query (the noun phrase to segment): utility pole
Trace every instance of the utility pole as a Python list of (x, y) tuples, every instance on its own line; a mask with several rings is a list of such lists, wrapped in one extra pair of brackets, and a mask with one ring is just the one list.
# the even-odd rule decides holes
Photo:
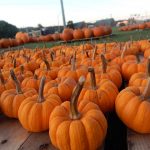
[(62, 13), (63, 23), (65, 29), (66, 26), (65, 15), (64, 11), (63, 0), (60, 0)]

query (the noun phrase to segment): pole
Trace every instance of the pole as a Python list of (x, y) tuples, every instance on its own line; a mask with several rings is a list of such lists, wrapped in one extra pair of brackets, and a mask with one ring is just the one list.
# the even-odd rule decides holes
[(63, 0), (60, 0), (61, 4), (62, 15), (64, 28), (66, 27), (65, 15), (64, 11)]

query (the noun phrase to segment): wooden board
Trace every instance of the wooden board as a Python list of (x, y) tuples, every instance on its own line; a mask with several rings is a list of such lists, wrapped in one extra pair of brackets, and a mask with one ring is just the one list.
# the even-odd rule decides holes
[[(50, 141), (49, 135), (47, 130), (47, 132), (37, 133), (32, 133), (28, 132), (24, 129), (23, 129), (21, 125), (17, 119), (11, 119), (0, 115), (0, 150), (55, 150), (57, 149), (53, 147)], [(103, 148), (99, 148), (98, 150), (103, 150)]]
[(127, 134), (127, 140), (128, 146), (128, 150), (150, 150), (150, 134), (139, 134), (135, 132), (128, 129)]

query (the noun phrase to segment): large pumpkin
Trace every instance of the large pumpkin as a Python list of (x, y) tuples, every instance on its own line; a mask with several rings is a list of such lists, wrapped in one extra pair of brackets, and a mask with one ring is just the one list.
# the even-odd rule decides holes
[(78, 97), (82, 88), (85, 79), (82, 76), (79, 80), (79, 82), (74, 91), (71, 100), (71, 102), (68, 101), (63, 103), (59, 106), (56, 107), (53, 111), (50, 117), (49, 125), (50, 131), (49, 129), (49, 133), (51, 140), (52, 144), (57, 148), (61, 150), (95, 150), (101, 146), (106, 135), (107, 126), (107, 122), (103, 114), (96, 104), (93, 103), (88, 101), (84, 100), (78, 105), (77, 104)]
[(83, 39), (84, 37), (84, 32), (80, 29), (76, 29), (73, 31), (73, 35), (74, 39)]
[(21, 123), (24, 128), (29, 131), (34, 132), (39, 132), (44, 131), (49, 129), (49, 118), (52, 111), (55, 107), (61, 104), (61, 100), (57, 95), (51, 94), (43, 95), (43, 91), (45, 79), (45, 77), (44, 76), (41, 80), (39, 92), (39, 95), (37, 95), (37, 94), (31, 97), (29, 97), (24, 100), (19, 108), (18, 114), (20, 123)]
[(73, 39), (73, 30), (71, 29), (65, 28), (63, 31), (62, 35), (61, 35), (63, 40), (65, 41), (69, 41)]
[(93, 37), (93, 30), (89, 28), (85, 28), (83, 32), (84, 32), (84, 34), (85, 38), (89, 38)]
[(93, 33), (95, 37), (103, 36), (105, 32), (104, 29), (104, 27), (102, 26), (98, 26), (100, 27), (94, 27), (93, 29)]

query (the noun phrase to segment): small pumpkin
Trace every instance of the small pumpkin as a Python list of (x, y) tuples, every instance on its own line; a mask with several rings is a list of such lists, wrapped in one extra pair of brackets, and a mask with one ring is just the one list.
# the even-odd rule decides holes
[(95, 150), (101, 146), (106, 135), (107, 126), (107, 122), (103, 114), (96, 104), (93, 103), (88, 101), (84, 100), (79, 104), (77, 104), (78, 98), (79, 95), (84, 83), (85, 79), (84, 77), (80, 77), (79, 81), (75, 89), (71, 98), (71, 102), (67, 101), (56, 107), (55, 108), (51, 114), (49, 122), (49, 134), (52, 144), (57, 148), (63, 150), (90, 150)]
[(34, 96), (26, 98), (22, 103), (20, 107), (18, 112), (19, 120), (23, 127), (27, 130), (33, 132), (39, 132), (44, 131), (49, 129), (49, 118), (52, 111), (55, 107), (61, 104), (61, 100), (57, 95), (51, 94), (43, 95), (43, 91), (46, 77), (42, 77), (39, 90), (39, 94), (35, 94)]
[(129, 86), (135, 86), (139, 87), (142, 86), (146, 86), (149, 78), (150, 76), (150, 58), (148, 58), (147, 63), (146, 72), (139, 72), (132, 75), (129, 81)]
[(149, 124), (150, 120), (150, 101), (149, 103), (150, 97), (150, 92), (149, 94), (150, 88), (150, 79), (149, 77), (146, 87), (143, 88), (134, 86), (130, 87), (128, 87), (120, 92), (117, 97), (116, 100), (115, 105), (117, 114), (127, 127), (139, 133), (150, 133), (150, 128)]
[(89, 100), (99, 105), (100, 109), (104, 112), (109, 112), (113, 110), (115, 106), (115, 100), (118, 94), (119, 93), (117, 88), (114, 83), (107, 79), (103, 79), (98, 83), (96, 83), (95, 73), (94, 68), (90, 67), (89, 67), (88, 71), (90, 72), (91, 80), (90, 79), (91, 83), (89, 85), (89, 83), (85, 85), (85, 87), (83, 88), (79, 98), (79, 102), (84, 99)]
[(10, 72), (11, 76), (15, 83), (16, 87), (16, 89), (5, 90), (2, 94), (0, 98), (0, 104), (2, 112), (7, 116), (13, 118), (18, 118), (18, 111), (21, 104), (26, 98), (31, 97), (37, 93), (35, 89), (23, 88), (22, 90), (20, 84), (18, 80), (15, 75), (13, 70), (10, 70)]
[(133, 74), (139, 72), (145, 72), (146, 70), (146, 63), (145, 62), (141, 62), (139, 58), (139, 56), (137, 56), (137, 61), (128, 61), (124, 63), (123, 62), (122, 69), (122, 74), (124, 79), (128, 81)]

